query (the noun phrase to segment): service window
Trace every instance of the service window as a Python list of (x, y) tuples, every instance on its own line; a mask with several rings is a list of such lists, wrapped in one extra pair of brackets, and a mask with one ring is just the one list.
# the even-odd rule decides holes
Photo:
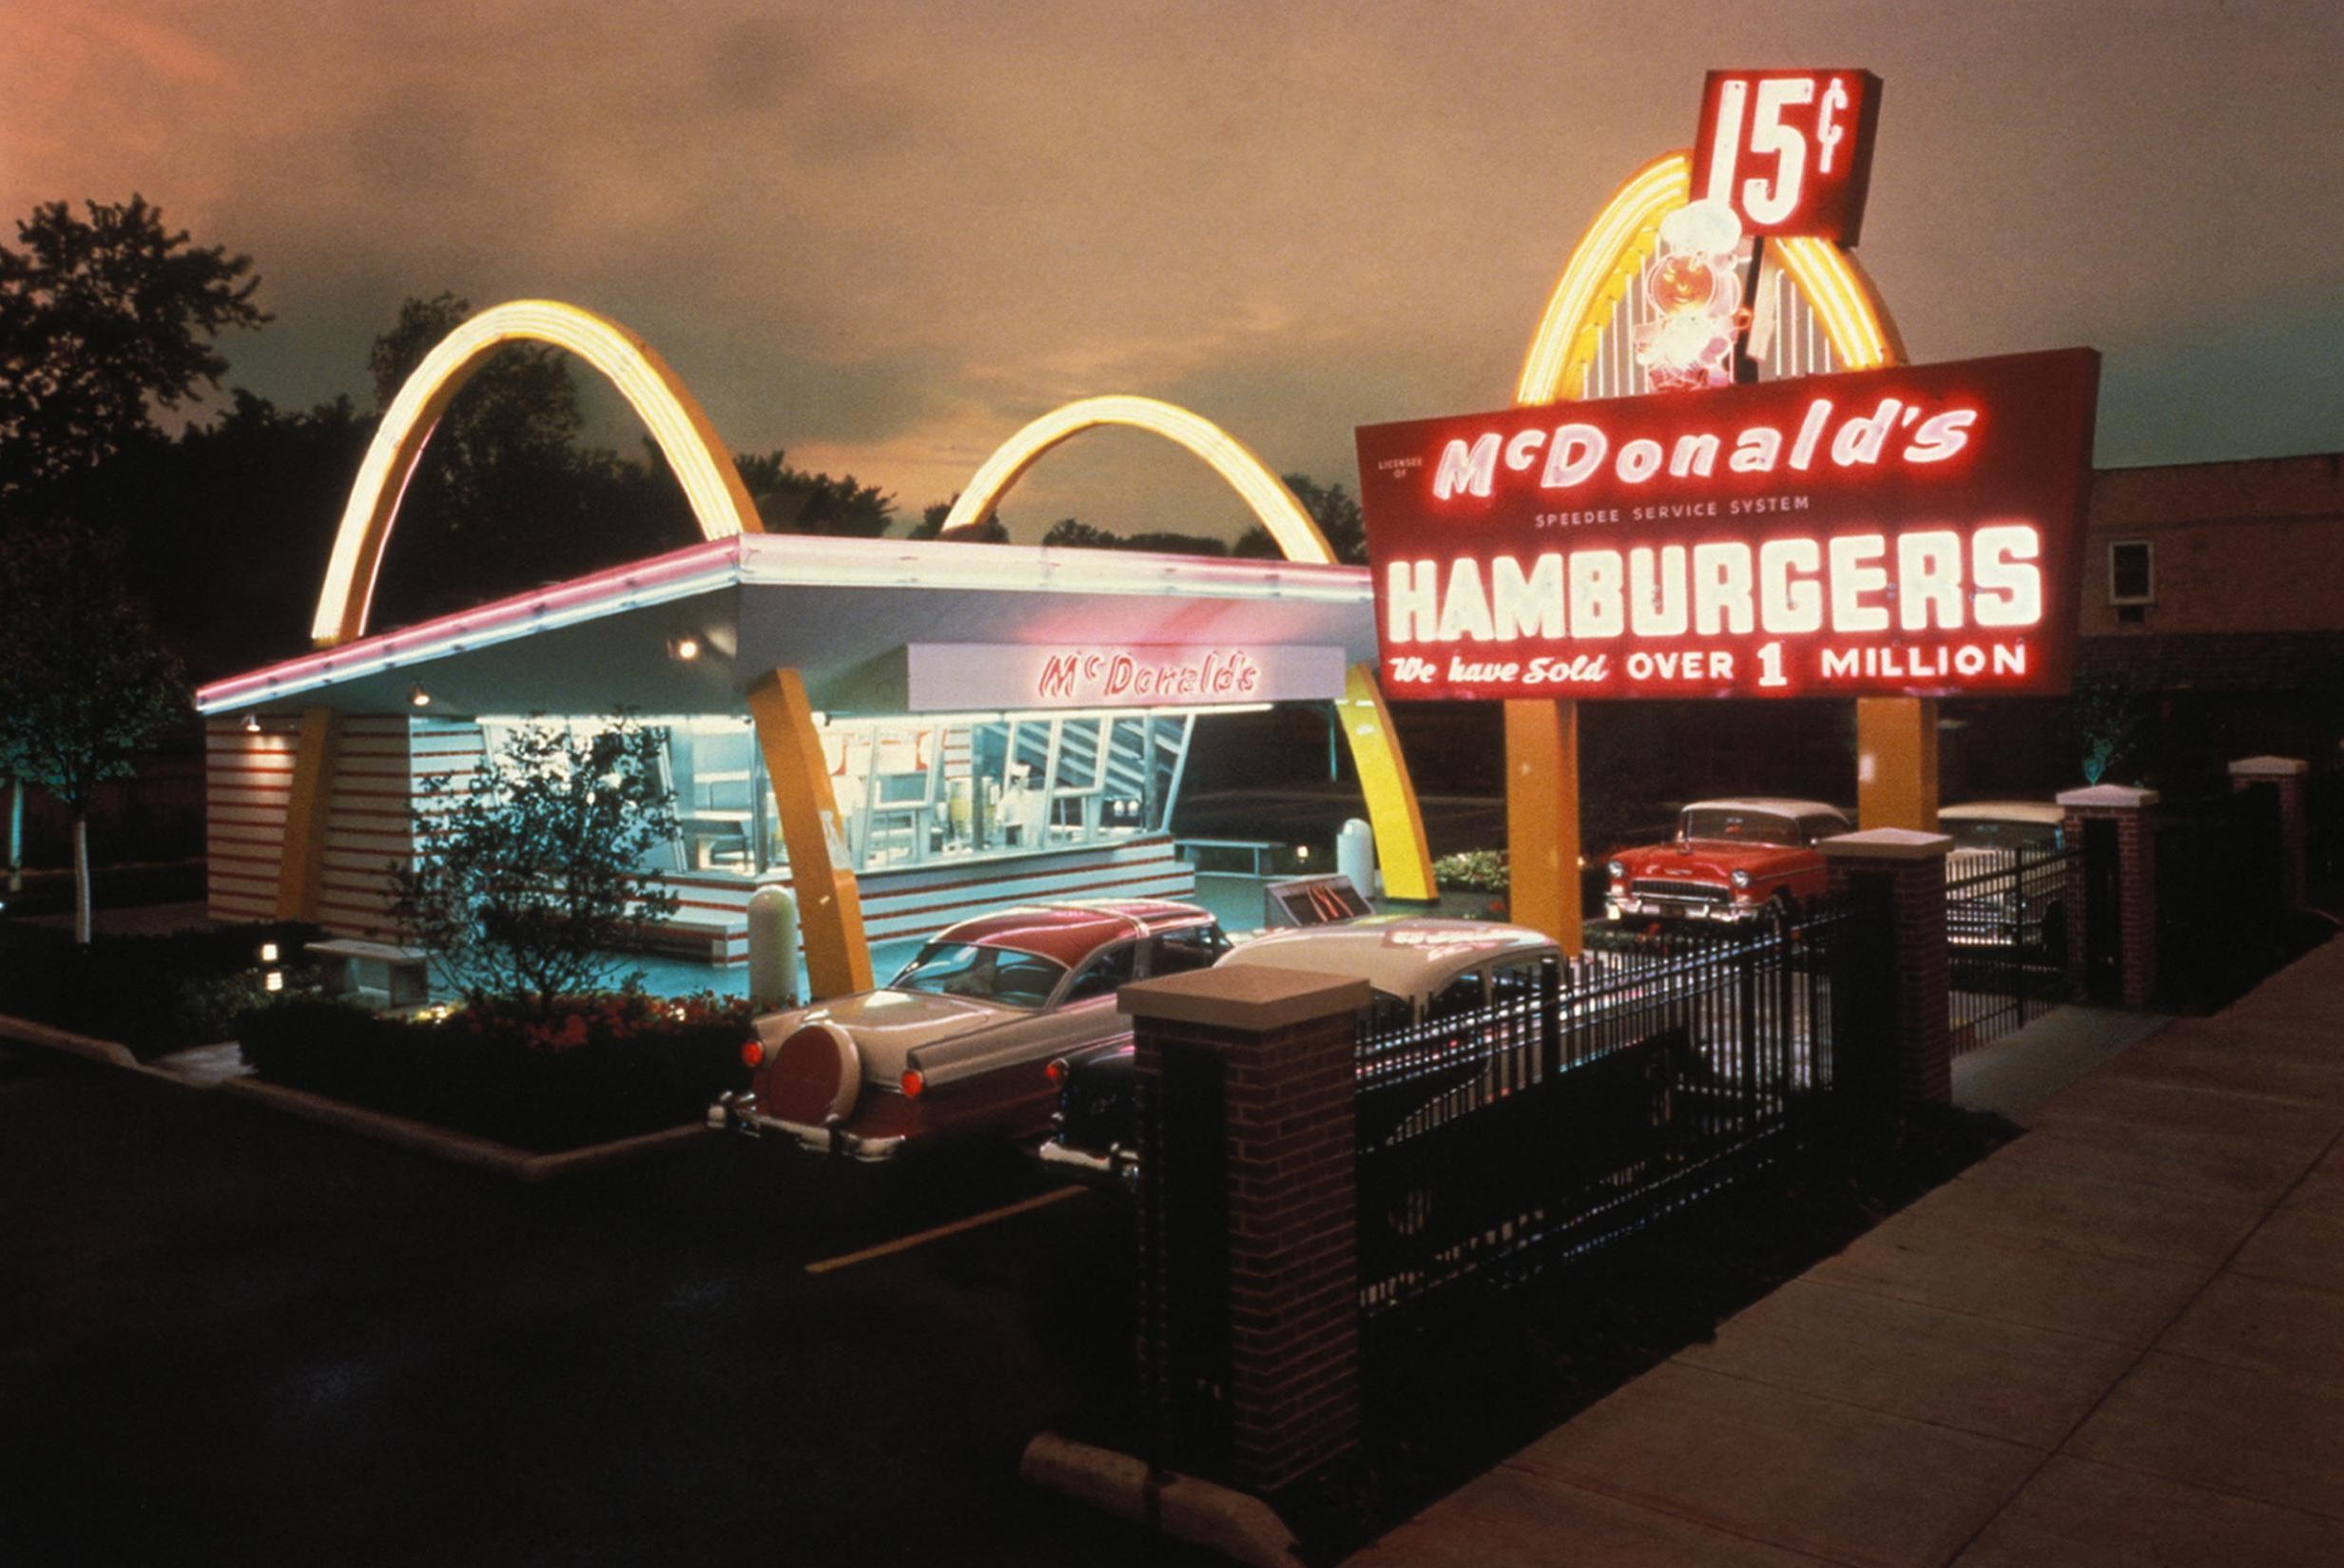
[(1159, 977), (1211, 967), (1232, 945), (1217, 926), (1206, 925), (1163, 934), (1152, 939), (1149, 971), (1152, 977)]
[(1117, 989), (1133, 981), (1137, 944), (1126, 942), (1095, 956), (1077, 972), (1063, 1000), (1070, 1003), (1114, 995)]
[(2153, 542), (2148, 540), (2113, 541), (2109, 547), (2108, 603), (2118, 606), (2152, 604), (2155, 600)]

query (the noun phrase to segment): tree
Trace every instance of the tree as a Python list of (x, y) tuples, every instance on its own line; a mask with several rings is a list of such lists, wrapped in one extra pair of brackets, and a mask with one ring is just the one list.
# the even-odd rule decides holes
[(475, 1003), (502, 997), (517, 997), (545, 1014), (561, 996), (606, 983), (615, 965), (608, 954), (637, 927), (669, 920), (680, 903), (659, 876), (637, 865), (647, 853), (672, 841), (679, 830), (671, 792), (662, 785), (665, 735), (625, 720), (583, 739), (566, 728), (533, 719), (515, 727), (496, 755), (468, 779), (428, 778), (413, 810), (416, 857), (391, 871), (392, 912), (409, 939), (428, 949), (445, 982)]
[(0, 538), (0, 775), (29, 782), (57, 795), (71, 818), (75, 882), (75, 940), (87, 945), (91, 925), (87, 815), (100, 783), (132, 774), (135, 758), (188, 711), (176, 663), (122, 588), (119, 548), (110, 537), (74, 522), (61, 522), (42, 531)]
[(860, 485), (851, 474), (840, 479), (789, 467), (781, 449), (764, 455), (736, 456), (736, 466), (765, 527), (772, 532), (871, 538), (883, 533), (894, 518), (894, 498), (874, 486)]
[(250, 301), (257, 285), (249, 258), (191, 244), (187, 232), (167, 230), (158, 210), (135, 194), (127, 204), (85, 203), (87, 219), (76, 218), (64, 201), (40, 205), (16, 226), (20, 249), (0, 246), (0, 499), (14, 502), (95, 468), (126, 447), (156, 436), (150, 417), (156, 409), (176, 410), (203, 388), (217, 387), (227, 364), (211, 344), (223, 330), (256, 327), (270, 318)]
[[(914, 539), (935, 539), (940, 537), (944, 524), (959, 497), (957, 493), (950, 500), (931, 504), (922, 510), (920, 521), (909, 531), (907, 537)], [(1010, 539), (1006, 529), (996, 513), (988, 513), (977, 525), (959, 530), (955, 536), (955, 542), (1009, 543)]]
[[(1280, 476), (1288, 490), (1292, 492), (1327, 539), (1336, 560), (1352, 564), (1367, 563), (1365, 523), (1360, 502), (1340, 484), (1323, 487), (1306, 474), (1290, 473)], [(1238, 537), (1230, 552), (1240, 557), (1279, 558), (1285, 553), (1266, 529), (1255, 525)]]
[(1083, 523), (1073, 517), (1065, 517), (1052, 525), (1044, 533), (1040, 544), (1050, 548), (1093, 548), (1101, 549), (1121, 548), (1124, 542), (1120, 536), (1111, 532)]

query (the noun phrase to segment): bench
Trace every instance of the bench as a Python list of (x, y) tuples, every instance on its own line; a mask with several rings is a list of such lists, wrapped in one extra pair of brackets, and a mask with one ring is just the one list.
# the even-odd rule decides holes
[(333, 939), (308, 943), (305, 952), (319, 961), (322, 990), (331, 995), (341, 995), (361, 989), (384, 992), (393, 1007), (420, 1006), (429, 1000), (428, 956), (424, 950), (355, 939)]
[(1222, 850), (1245, 854), (1250, 861), (1250, 875), (1259, 878), (1269, 874), (1269, 860), (1281, 846), (1271, 842), (1228, 839), (1181, 837), (1174, 841), (1175, 854), (1184, 854), (1200, 872), (1206, 869), (1201, 862), (1204, 857), (1196, 851)]

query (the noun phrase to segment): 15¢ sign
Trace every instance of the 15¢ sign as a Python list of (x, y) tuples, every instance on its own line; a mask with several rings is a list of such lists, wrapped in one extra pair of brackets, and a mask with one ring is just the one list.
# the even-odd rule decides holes
[(1741, 220), (1745, 233), (1773, 237), (1816, 237), (1853, 246), (1860, 234), (1881, 91), (1880, 79), (1865, 69), (1715, 70), (1707, 74), (1692, 170), (1693, 196), (1725, 201)]

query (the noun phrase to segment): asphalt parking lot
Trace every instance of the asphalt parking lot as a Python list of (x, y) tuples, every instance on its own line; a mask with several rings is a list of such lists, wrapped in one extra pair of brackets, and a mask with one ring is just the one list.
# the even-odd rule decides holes
[(1022, 1445), (1121, 1364), (1125, 1338), (1125, 1224), (1113, 1200), (1084, 1191), (898, 1250), (888, 1244), (1054, 1191), (1016, 1158), (962, 1160), (881, 1191), (860, 1171), (801, 1166), (712, 1137), (665, 1159), (538, 1189), (376, 1145), (241, 1100), (0, 1044), (0, 1562), (18, 1565), (234, 1562), (341, 1564), (1172, 1563), (1204, 1559), (1019, 1486), (1014, 1471)]

